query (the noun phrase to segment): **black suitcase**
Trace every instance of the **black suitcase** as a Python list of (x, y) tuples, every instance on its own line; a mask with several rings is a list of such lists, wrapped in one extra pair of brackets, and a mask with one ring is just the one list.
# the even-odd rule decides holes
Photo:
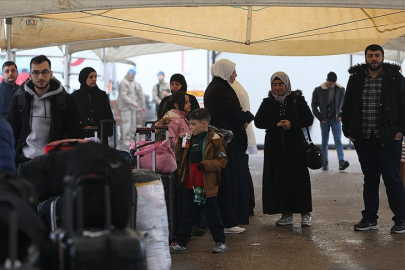
[[(19, 224), (18, 208), (20, 207), (17, 205), (23, 203), (16, 201), (20, 199), (17, 196), (10, 194), (3, 190), (4, 191), (0, 191), (0, 205), (4, 206), (8, 208), (8, 215), (7, 220), (8, 222), (6, 230), (1, 224), (2, 232), (0, 233), (7, 233), (8, 237), (7, 244), (7, 248), (8, 254), (2, 254), (1, 257), (5, 256), (7, 259), (4, 264), (0, 263), (0, 269), (20, 269), (27, 270), (36, 269), (32, 264), (32, 260), (28, 259), (26, 264), (22, 265), (20, 261), (17, 261), (19, 253), (18, 246), (19, 234), (18, 230), (20, 229)], [(31, 244), (30, 248), (33, 255), (29, 257), (35, 257), (35, 253), (39, 255), (39, 250), (37, 246)], [(3, 253), (3, 246), (1, 249)], [(5, 245), (5, 242), (1, 243)], [(4, 215), (5, 210), (2, 214)], [(3, 236), (0, 237), (3, 238)]]
[[(67, 270), (101, 270), (105, 269), (114, 270), (146, 269), (145, 252), (144, 242), (140, 238), (135, 231), (129, 228), (123, 229), (117, 229), (111, 228), (111, 214), (110, 191), (108, 180), (100, 176), (91, 175), (78, 178), (75, 182), (71, 177), (66, 177), (65, 181), (64, 202), (65, 215), (64, 222), (65, 231), (59, 231), (59, 245), (60, 269)], [(82, 184), (90, 182), (104, 185), (104, 206), (106, 219), (104, 228), (84, 231), (83, 226)], [(76, 206), (76, 215), (73, 214), (73, 206), (75, 200)], [(75, 229), (73, 223), (74, 217), (76, 218), (77, 224)], [(74, 200), (74, 193), (77, 195)]]
[[(160, 177), (164, 186), (165, 196), (167, 211), (169, 227), (169, 243), (173, 240), (176, 235), (179, 228), (182, 209), (181, 204), (181, 195), (180, 188), (177, 184), (177, 180), (176, 173), (177, 175), (177, 170), (170, 174), (159, 174)], [(150, 136), (151, 141), (155, 141), (155, 128), (137, 128), (136, 139), (138, 142), (140, 139), (140, 135)], [(168, 138), (168, 127), (160, 127), (166, 130), (166, 138)], [(155, 164), (154, 160), (152, 160), (152, 165), (154, 169)], [(137, 168), (139, 168), (139, 158), (137, 161)], [(154, 151), (152, 155), (154, 156)]]

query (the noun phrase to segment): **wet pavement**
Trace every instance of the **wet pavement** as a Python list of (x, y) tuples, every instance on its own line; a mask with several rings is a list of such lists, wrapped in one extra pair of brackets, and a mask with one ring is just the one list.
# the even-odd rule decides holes
[(380, 187), (380, 193), (379, 230), (362, 232), (353, 232), (353, 225), (361, 219), (361, 210), (363, 210), (362, 189), (363, 177), (355, 150), (345, 150), (345, 159), (350, 162), (350, 166), (344, 171), (338, 171), (338, 163), (335, 150), (329, 150), (329, 171), (316, 170), (310, 172), (311, 176), (313, 204), (312, 227), (300, 227), (301, 218), (299, 214), (294, 215), (295, 224), (291, 226), (275, 226), (275, 222), (280, 215), (263, 215), (262, 210), (261, 182), (263, 161), (263, 152), (250, 156), (250, 168), (254, 182), (256, 202), (255, 215), (250, 218), (250, 224), (245, 226), (246, 232), (242, 234), (227, 234), (227, 244), (230, 252), (223, 254), (211, 254), (214, 243), (210, 233), (200, 236), (191, 237), (187, 247), (189, 253), (172, 255), (172, 269), (176, 270), (185, 269), (253, 269), (257, 270), (268, 269), (405, 269), (405, 234), (390, 234), (390, 229), (393, 225), (392, 214), (389, 209), (383, 181)]

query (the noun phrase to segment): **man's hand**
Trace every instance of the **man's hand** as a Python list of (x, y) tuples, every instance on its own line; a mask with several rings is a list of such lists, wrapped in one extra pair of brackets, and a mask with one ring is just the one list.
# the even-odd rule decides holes
[(138, 106), (140, 105), (136, 102), (134, 102), (133, 106), (136, 108), (140, 107)]
[(349, 136), (349, 138), (352, 142), (356, 141), (356, 139), (352, 137)]

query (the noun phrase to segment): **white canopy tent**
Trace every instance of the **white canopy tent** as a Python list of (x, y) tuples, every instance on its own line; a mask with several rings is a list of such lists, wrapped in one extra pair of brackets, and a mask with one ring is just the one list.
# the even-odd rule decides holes
[[(69, 0), (58, 1), (46, 0), (15, 0), (12, 5), (4, 6), (0, 13), (0, 17), (9, 18), (10, 25), (1, 25), (3, 29), (8, 28), (7, 37), (5, 31), (0, 31), (0, 49), (17, 49), (66, 44), (64, 51), (67, 63), (72, 52), (84, 49), (90, 49), (129, 44), (144, 44), (141, 51), (140, 46), (136, 47), (139, 53), (158, 52), (158, 47), (185, 48), (200, 48), (210, 50), (248, 54), (290, 56), (336, 55), (361, 51), (371, 43), (386, 44), (396, 50), (403, 50), (405, 31), (405, 1), (401, 0), (381, 1), (377, 0), (338, 1), (332, 0), (308, 0), (296, 1), (270, 0), (245, 1), (237, 0), (175, 0), (171, 1), (153, 0), (123, 0), (119, 1)], [(133, 48), (127, 49), (120, 47), (119, 49), (97, 50), (97, 54), (105, 61), (111, 61), (137, 55)], [(168, 43), (165, 45), (149, 45), (157, 42)]]
[(6, 49), (8, 40), (10, 48), (22, 48), (76, 43), (86, 41), (117, 39), (133, 37), (204, 49), (249, 54), (274, 55), (302, 55), (302, 56), (339, 54), (360, 51), (370, 43), (384, 44), (396, 38), (405, 36), (405, 1), (401, 0), (382, 1), (372, 0), (345, 1), (319, 0), (288, 1), (274, 0), (241, 1), (235, 0), (179, 0), (173, 1), (151, 0), (136, 1), (130, 0), (113, 1), (71, 0), (58, 1), (44, 0), (18, 0), (0, 10), (0, 17), (11, 18), (10, 37), (7, 41), (5, 35), (0, 32), (0, 48)]

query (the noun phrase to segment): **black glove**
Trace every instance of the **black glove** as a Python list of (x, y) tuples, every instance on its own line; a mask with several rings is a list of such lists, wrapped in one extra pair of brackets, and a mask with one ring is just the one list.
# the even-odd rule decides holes
[(198, 170), (203, 172), (205, 168), (203, 164), (201, 163), (199, 163), (197, 167)]

